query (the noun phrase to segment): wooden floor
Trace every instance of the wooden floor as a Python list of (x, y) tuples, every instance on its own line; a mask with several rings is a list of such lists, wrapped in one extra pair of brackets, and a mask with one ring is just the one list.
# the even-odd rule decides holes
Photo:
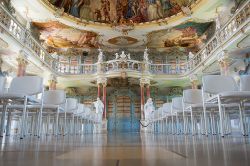
[(250, 138), (245, 138), (239, 135), (229, 136), (223, 139), (219, 137), (215, 136), (206, 137), (202, 136), (167, 136), (163, 134), (150, 134), (128, 133), (121, 134), (104, 135), (100, 134), (94, 135), (57, 137), (49, 136), (39, 139), (32, 137), (27, 137), (23, 140), (18, 139), (18, 137), (8, 137), (0, 138), (0, 166), (87, 166), (250, 166)]

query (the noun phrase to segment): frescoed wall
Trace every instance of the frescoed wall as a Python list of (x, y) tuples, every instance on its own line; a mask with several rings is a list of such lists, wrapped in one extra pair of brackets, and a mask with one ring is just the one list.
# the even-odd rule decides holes
[(73, 16), (87, 20), (110, 23), (117, 22), (119, 23), (125, 19), (131, 21), (135, 23), (144, 22), (155, 20), (162, 18), (168, 17), (176, 14), (182, 11), (182, 6), (189, 6), (196, 1), (194, 0), (50, 0), (50, 3), (59, 8), (64, 8), (64, 12), (68, 13)]
[(183, 54), (187, 54), (188, 52), (192, 52), (194, 53), (199, 51), (200, 49), (210, 37), (214, 32), (214, 27), (212, 22), (202, 23), (188, 22), (177, 26), (170, 29), (158, 31), (153, 32), (148, 35), (148, 47), (153, 48), (161, 48), (165, 50), (165, 52), (169, 52), (169, 53), (182, 55)]
[(33, 22), (33, 26), (39, 30), (40, 34), (40, 40), (44, 41), (46, 45), (55, 48), (97, 48), (98, 46), (97, 38), (97, 34), (93, 32), (81, 30), (76, 29), (55, 21), (51, 21), (49, 22)]

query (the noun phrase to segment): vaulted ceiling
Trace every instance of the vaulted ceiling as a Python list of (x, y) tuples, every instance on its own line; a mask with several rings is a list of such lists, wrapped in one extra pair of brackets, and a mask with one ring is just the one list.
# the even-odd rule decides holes
[(214, 32), (215, 26), (213, 22), (219, 12), (226, 10), (225, 6), (231, 6), (233, 0), (63, 0), (21, 0), (12, 0), (12, 2), (18, 12), (32, 24), (32, 30), (37, 33), (37, 36), (48, 50), (50, 52), (61, 52), (73, 48), (80, 50), (90, 50), (100, 47), (107, 51), (113, 51), (121, 48), (125, 48), (131, 51), (140, 51), (148, 47), (160, 52), (181, 55), (186, 55), (190, 52), (196, 53)]

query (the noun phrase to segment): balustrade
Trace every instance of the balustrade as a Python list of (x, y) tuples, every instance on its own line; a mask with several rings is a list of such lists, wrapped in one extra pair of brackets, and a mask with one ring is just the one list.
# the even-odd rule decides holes
[(54, 60), (51, 56), (35, 38), (32, 37), (32, 35), (29, 30), (25, 28), (3, 7), (5, 6), (0, 5), (0, 24), (1, 28), (5, 30), (7, 32), (24, 47), (30, 50), (35, 56), (39, 57), (41, 61), (47, 65), (47, 66), (52, 67), (52, 63), (50, 63)]
[(106, 73), (109, 72), (121, 71), (124, 70), (138, 72), (148, 72), (154, 74), (179, 75), (187, 73), (191, 73), (194, 69), (198, 67), (218, 49), (222, 45), (228, 41), (233, 35), (240, 31), (242, 27), (243, 27), (249, 23), (250, 15), (250, 5), (249, 0), (240, 8), (236, 12), (226, 24), (219, 30), (215, 34), (197, 54), (193, 58), (189, 59), (186, 63), (182, 64), (152, 64), (148, 62), (143, 62), (129, 59), (125, 60), (121, 60), (117, 59), (99, 63), (91, 64), (80, 64), (76, 65), (57, 62), (57, 60), (52, 57), (35, 38), (33, 38), (29, 30), (25, 28), (0, 4), (0, 27), (10, 34), (13, 37), (22, 45), (31, 51), (36, 56), (45, 64), (57, 73), (69, 75), (86, 74), (93, 74), (98, 72), (98, 65), (100, 65), (101, 71)]

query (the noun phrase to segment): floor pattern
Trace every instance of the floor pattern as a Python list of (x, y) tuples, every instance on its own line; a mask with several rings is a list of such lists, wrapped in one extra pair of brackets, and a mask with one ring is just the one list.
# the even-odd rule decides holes
[(250, 166), (250, 138), (245, 138), (239, 135), (228, 136), (223, 139), (218, 136), (212, 136), (208, 137), (202, 136), (173, 136), (161, 134), (150, 134), (128, 133), (124, 133), (122, 134), (114, 134), (110, 135), (104, 134), (77, 136), (69, 136), (61, 137), (48, 136), (41, 138), (27, 137), (23, 140), (18, 139), (16, 136), (0, 138), (0, 166), (79, 166), (77, 165), (86, 166), (169, 166), (239, 166)]

